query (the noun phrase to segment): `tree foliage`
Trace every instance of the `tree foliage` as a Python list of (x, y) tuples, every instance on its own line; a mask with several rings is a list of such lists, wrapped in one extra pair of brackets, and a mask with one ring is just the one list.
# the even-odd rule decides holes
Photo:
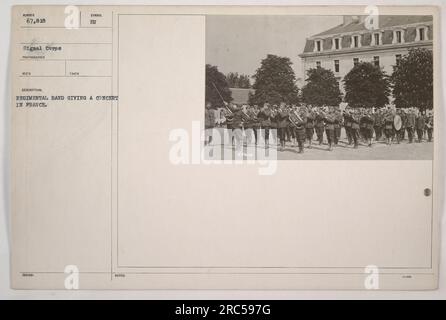
[(226, 77), (227, 81), (230, 88), (251, 88), (251, 85), (249, 76), (244, 74), (240, 74), (236, 72), (231, 72), (226, 75)]
[(219, 71), (217, 67), (212, 65), (206, 64), (206, 79), (205, 98), (206, 102), (211, 102), (213, 107), (219, 107), (223, 106), (222, 97), (225, 102), (232, 102), (232, 95), (227, 82), (224, 74)]
[(397, 108), (414, 107), (418, 107), (422, 109), (431, 109), (433, 106), (433, 58), (432, 51), (427, 49), (411, 49), (407, 55), (402, 56), (400, 62), (395, 65), (391, 80), (393, 88), (393, 95), (395, 99), (395, 104)]
[(318, 106), (327, 105), (334, 106), (339, 104), (342, 100), (340, 91), (339, 87), (339, 83), (335, 77), (334, 73), (330, 70), (318, 67), (320, 68), (312, 68), (307, 71), (307, 77), (305, 86), (302, 89), (302, 98), (303, 102), (313, 105)]
[(389, 102), (390, 88), (389, 78), (381, 68), (369, 62), (360, 62), (350, 70), (350, 72), (344, 77), (345, 101), (352, 107), (382, 107)]
[(284, 102), (289, 104), (298, 103), (298, 89), (296, 85), (296, 80), (294, 72), (292, 68), (292, 63), (289, 58), (269, 54), (266, 58), (261, 61), (261, 66), (257, 70), (253, 77), (254, 81), (253, 88), (255, 89), (255, 93), (250, 95), (249, 102), (251, 104), (261, 105), (266, 102), (277, 104)]

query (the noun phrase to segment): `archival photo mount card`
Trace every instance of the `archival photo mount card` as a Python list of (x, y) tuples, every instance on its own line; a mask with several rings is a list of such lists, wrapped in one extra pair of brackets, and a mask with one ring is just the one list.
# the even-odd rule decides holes
[(317, 289), (414, 290), (436, 289), (438, 282), (439, 216), (441, 186), (438, 180), (442, 108), (439, 97), (439, 15), (436, 7), (383, 6), (279, 7), (48, 6), (16, 6), (12, 8), (11, 74), (12, 152), (11, 156), (12, 288), (21, 289)]

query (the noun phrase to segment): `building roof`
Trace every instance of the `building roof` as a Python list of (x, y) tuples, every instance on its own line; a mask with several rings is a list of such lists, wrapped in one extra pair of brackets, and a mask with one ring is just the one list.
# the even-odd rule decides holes
[[(303, 53), (298, 56), (318, 55), (325, 54), (332, 52), (333, 37), (341, 37), (341, 51), (335, 51), (341, 53), (351, 49), (351, 34), (356, 32), (362, 34), (361, 41), (361, 47), (366, 47), (370, 45), (371, 41), (371, 35), (374, 30), (368, 30), (365, 26), (363, 17), (355, 20), (350, 19), (351, 22), (342, 24), (311, 37), (307, 38)], [(383, 31), (382, 44), (388, 45), (392, 43), (393, 33), (392, 28), (397, 27), (405, 27), (403, 44), (407, 45), (415, 40), (416, 36), (416, 25), (422, 23), (430, 23), (434, 20), (432, 16), (405, 16), (401, 15), (397, 16), (379, 16), (379, 27), (377, 30)], [(321, 39), (323, 51), (318, 52), (314, 52), (315, 44), (315, 39)], [(432, 27), (428, 27), (427, 39), (432, 40)], [(344, 16), (344, 22), (349, 16)], [(355, 48), (355, 50), (363, 50), (360, 48)]]
[[(408, 25), (413, 24), (425, 22), (429, 22), (433, 20), (433, 16), (413, 15), (396, 15), (388, 16), (379, 16), (378, 22), (379, 26), (379, 29), (383, 29), (398, 26)], [(363, 22), (354, 21), (346, 25), (342, 24), (313, 36), (313, 38), (316, 37), (353, 32), (362, 31), (368, 31)]]
[(247, 104), (248, 102), (249, 97), (249, 93), (253, 93), (256, 91), (252, 89), (236, 88), (230, 88), (231, 93), (233, 98), (232, 102), (238, 105), (241, 104)]

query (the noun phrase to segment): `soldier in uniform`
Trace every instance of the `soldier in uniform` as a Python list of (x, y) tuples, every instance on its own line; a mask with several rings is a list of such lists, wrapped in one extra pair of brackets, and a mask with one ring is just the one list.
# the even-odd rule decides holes
[(383, 110), (379, 109), (374, 113), (374, 122), (375, 140), (377, 141), (381, 140), (382, 134), (383, 122), (383, 118), (382, 111)]
[(408, 112), (407, 115), (406, 128), (408, 135), (409, 143), (412, 143), (413, 141), (414, 134), (415, 122), (416, 118), (415, 117), (414, 111), (411, 107)]
[(314, 128), (316, 115), (314, 111), (313, 110), (309, 110), (306, 114), (306, 118), (305, 131), (306, 140), (308, 141), (308, 148), (311, 148), (312, 144), (313, 137), (314, 133)]
[(351, 116), (351, 123), (352, 121), (351, 130), (351, 135), (354, 143), (354, 147), (355, 149), (358, 148), (359, 142), (359, 135), (360, 125), (361, 115), (359, 110), (355, 110)]
[(360, 135), (362, 139), (362, 140), (366, 141), (367, 122), (365, 115), (365, 110), (362, 108), (359, 109), (360, 111), (361, 116), (360, 121)]
[(279, 114), (277, 105), (273, 105), (271, 108), (271, 117), (270, 115), (271, 124), (270, 139), (271, 137), (273, 141), (277, 143), (278, 137), (278, 128)]
[(338, 145), (339, 140), (341, 135), (341, 130), (343, 119), (343, 117), (341, 111), (338, 109), (337, 108), (334, 112), (335, 119), (334, 126), (334, 145)]
[(277, 119), (278, 133), (280, 141), (280, 145), (282, 149), (284, 149), (286, 145), (286, 132), (288, 125), (288, 117), (289, 115), (287, 111), (283, 105), (281, 105), (277, 114), (276, 119)]
[(391, 145), (394, 134), (394, 115), (392, 111), (391, 110), (387, 110), (384, 115), (384, 132), (386, 137), (386, 141), (387, 145)]
[(325, 123), (325, 129), (328, 143), (329, 147), (329, 151), (332, 151), (335, 138), (335, 125), (336, 117), (334, 111), (332, 107), (330, 107), (329, 111), (326, 115), (324, 119)]
[(423, 135), (425, 127), (425, 118), (424, 116), (420, 111), (416, 119), (416, 129), (418, 138), (418, 142), (422, 142)]
[(249, 106), (246, 112), (249, 118), (249, 120), (247, 124), (247, 128), (251, 129), (253, 133), (255, 142), (256, 147), (257, 146), (258, 140), (257, 132), (260, 127), (260, 125), (259, 121), (257, 117), (257, 108), (253, 106)]
[(320, 145), (322, 145), (323, 141), (323, 135), (325, 127), (324, 117), (324, 113), (319, 109), (316, 114), (315, 119), (315, 123), (316, 133), (319, 144)]
[(369, 147), (373, 146), (372, 145), (372, 142), (374, 126), (374, 118), (372, 115), (371, 110), (365, 110), (364, 113), (364, 117), (365, 127), (364, 132), (366, 141)]
[(308, 121), (307, 117), (307, 113), (305, 109), (301, 109), (299, 112), (299, 118), (301, 118), (297, 120), (297, 124), (295, 130), (297, 142), (298, 143), (299, 153), (303, 153), (304, 151), (304, 145), (307, 135), (307, 121)]
[(404, 109), (400, 109), (400, 114), (402, 125), (400, 133), (400, 141), (403, 141), (405, 138), (406, 129), (407, 125), (407, 115)]
[(351, 145), (352, 143), (352, 135), (351, 131), (352, 121), (352, 117), (350, 109), (346, 109), (343, 114), (344, 120), (344, 127), (348, 141), (348, 145)]
[(205, 108), (205, 145), (212, 143), (212, 131), (215, 126), (215, 112), (212, 108), (212, 106), (211, 102), (207, 102)]
[[(401, 137), (402, 126), (398, 130), (397, 127), (395, 125), (395, 118), (394, 119), (394, 125), (393, 130), (394, 128), (394, 134), (398, 145), (400, 143)], [(401, 114), (401, 110), (397, 108), (395, 117), (401, 117), (401, 123), (402, 121)]]
[(401, 135), (400, 139), (402, 142), (405, 138), (406, 140), (406, 135), (407, 119), (407, 115), (405, 110), (403, 109), (402, 108), (400, 113), (401, 121)]
[(432, 141), (433, 127), (433, 116), (434, 115), (430, 114), (427, 117), (426, 122), (426, 126), (427, 132), (428, 142), (430, 142)]
[(238, 153), (242, 153), (243, 143), (243, 135), (242, 131), (243, 127), (243, 117), (244, 119), (242, 108), (239, 107), (235, 104), (233, 104), (232, 109), (232, 133), (231, 135), (235, 141), (235, 146)]
[(271, 127), (271, 118), (270, 120), (271, 115), (271, 111), (269, 106), (266, 102), (259, 112), (257, 116), (260, 126), (262, 135), (263, 133), (264, 135), (265, 147), (268, 148), (269, 146), (269, 131)]
[(296, 137), (295, 129), (289, 118), (290, 113), (298, 107), (295, 106), (287, 106), (285, 109), (288, 116), (287, 121), (287, 126), (285, 131), (286, 133), (286, 141), (290, 141), (291, 142), (291, 146), (295, 146), (297, 142)]

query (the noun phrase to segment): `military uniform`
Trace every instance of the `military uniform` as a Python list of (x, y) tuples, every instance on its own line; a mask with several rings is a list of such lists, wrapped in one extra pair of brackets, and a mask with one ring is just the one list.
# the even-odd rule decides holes
[(277, 141), (278, 127), (279, 116), (279, 112), (277, 110), (273, 109), (272, 110), (270, 118), (271, 120), (271, 125), (270, 138), (274, 139), (273, 140), (273, 141)]
[(243, 116), (242, 111), (241, 109), (237, 109), (233, 111), (232, 116), (232, 131), (231, 136), (235, 139), (236, 149), (240, 150), (242, 148), (243, 136), (242, 132), (243, 126)]
[(315, 115), (313, 112), (310, 112), (307, 117), (306, 119), (305, 130), (306, 139), (307, 139), (309, 143), (309, 147), (311, 147), (312, 142), (314, 133), (314, 129)]
[(330, 152), (331, 151), (333, 147), (333, 143), (335, 142), (335, 124), (336, 118), (334, 113), (330, 112), (325, 117), (325, 129)]
[(260, 127), (260, 125), (259, 121), (257, 117), (257, 113), (252, 109), (249, 109), (247, 112), (249, 119), (246, 123), (245, 126), (245, 132), (247, 129), (251, 129), (247, 132), (251, 131), (253, 132), (255, 143), (255, 145), (257, 145), (258, 139), (257, 135), (257, 131)]
[(384, 132), (387, 140), (387, 144), (391, 145), (391, 139), (393, 138), (394, 134), (394, 116), (393, 114), (389, 112), (384, 117)]
[(428, 140), (428, 142), (430, 142), (432, 141), (433, 127), (433, 116), (431, 115), (427, 117), (426, 125)]
[(418, 138), (418, 142), (421, 142), (422, 140), (425, 127), (425, 119), (424, 115), (420, 114), (416, 119), (416, 129)]
[(372, 146), (372, 142), (374, 126), (374, 119), (371, 114), (367, 114), (364, 116), (365, 128), (364, 130), (365, 138), (367, 141), (369, 146)]
[(409, 112), (407, 116), (407, 121), (406, 128), (408, 135), (409, 143), (411, 143), (413, 142), (415, 123), (415, 115), (413, 112)]
[(205, 108), (205, 145), (212, 143), (212, 130), (215, 126), (215, 113), (214, 109), (210, 108), (206, 107), (208, 108)]
[(376, 112), (374, 115), (374, 125), (375, 137), (376, 141), (378, 141), (380, 140), (382, 136), (383, 122), (383, 117), (381, 113), (380, 112)]
[(334, 131), (334, 144), (337, 145), (341, 135), (341, 129), (343, 118), (341, 113), (339, 112), (335, 112)]
[(324, 118), (324, 116), (320, 113), (316, 115), (315, 120), (315, 128), (318, 141), (320, 145), (323, 143), (323, 135), (325, 127)]
[(306, 138), (306, 126), (308, 122), (308, 119), (305, 114), (301, 113), (300, 116), (301, 120), (298, 120), (297, 125), (295, 128), (295, 132), (297, 143), (298, 143), (299, 153), (303, 153), (304, 151), (304, 145)]
[(264, 108), (262, 109), (261, 109), (257, 116), (260, 125), (261, 131), (264, 134), (264, 138), (266, 146), (270, 145), (269, 144), (269, 131), (271, 127), (271, 118), (270, 120), (271, 114), (271, 110), (268, 108)]
[(400, 115), (401, 119), (402, 125), (400, 132), (400, 139), (402, 142), (405, 138), (405, 134), (407, 125), (407, 114), (403, 111), (402, 110)]
[(360, 137), (361, 135), (362, 139), (366, 139), (367, 132), (366, 134), (367, 127), (367, 124), (366, 119), (364, 115), (364, 113), (362, 113), (360, 120)]
[(350, 113), (346, 112), (345, 114), (344, 112), (344, 127), (348, 141), (348, 145), (351, 145), (352, 143), (352, 135), (351, 131), (352, 123), (352, 117)]
[(354, 145), (354, 148), (358, 148), (359, 142), (359, 137), (360, 123), (361, 117), (359, 113), (356, 113), (351, 116), (352, 125), (351, 126), (351, 133)]
[(280, 145), (284, 148), (285, 147), (286, 139), (286, 131), (289, 124), (288, 116), (288, 112), (285, 110), (280, 110), (277, 115), (276, 117), (277, 121), (278, 131), (280, 141)]

